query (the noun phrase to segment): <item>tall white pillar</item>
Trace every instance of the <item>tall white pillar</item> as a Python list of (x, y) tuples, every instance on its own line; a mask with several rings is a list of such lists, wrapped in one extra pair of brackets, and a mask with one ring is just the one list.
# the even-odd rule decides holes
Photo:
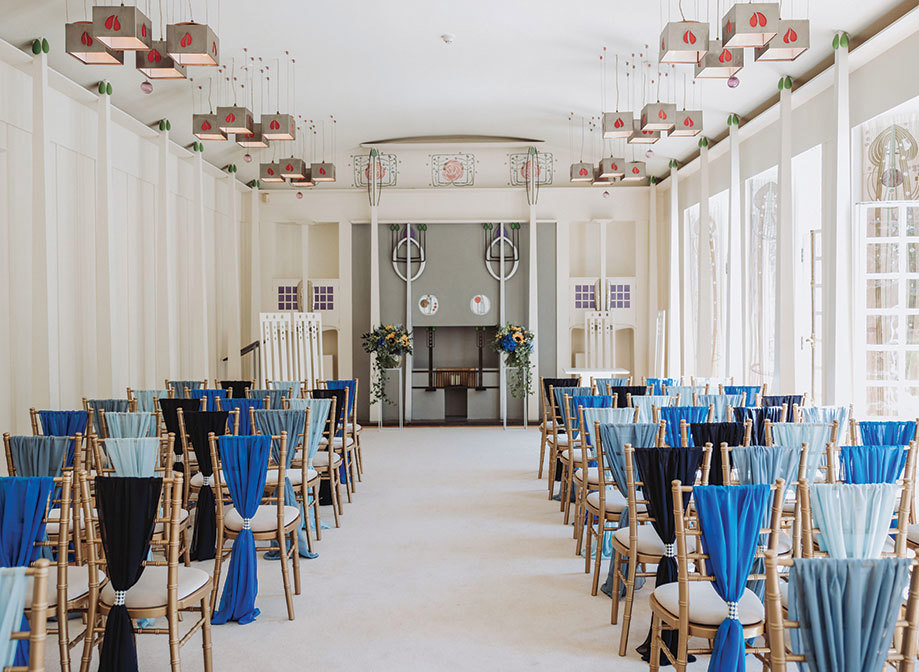
[(536, 214), (536, 202), (529, 205), (529, 250), (528, 261), (529, 271), (527, 327), (536, 334), (531, 355), (531, 361), (534, 371), (534, 383), (527, 399), (527, 412), (528, 420), (537, 421), (539, 410), (539, 332), (538, 309), (538, 236)]
[[(352, 305), (352, 224), (348, 221), (340, 220), (337, 224), (338, 229), (339, 255), (339, 292), (341, 297), (342, 305), (347, 307)], [(341, 321), (338, 336), (338, 379), (349, 379), (353, 377), (353, 357), (352, 353), (353, 339), (352, 312), (348, 310), (341, 313)], [(359, 392), (366, 393), (367, 386), (366, 381)]]
[(194, 363), (194, 370), (188, 371), (183, 374), (193, 377), (211, 378), (213, 369), (210, 347), (210, 313), (208, 295), (209, 287), (213, 286), (214, 278), (209, 276), (209, 249), (210, 241), (205, 223), (204, 202), (204, 178), (202, 153), (197, 152), (194, 159), (195, 177), (194, 202), (194, 210), (195, 228), (199, 236), (200, 246), (200, 255), (197, 261), (200, 271), (199, 280), (200, 284), (197, 288), (198, 301), (194, 311), (194, 318), (200, 330), (199, 334), (200, 342), (200, 360)]
[(792, 123), (791, 79), (784, 76), (780, 93), (779, 116), (780, 135), (778, 165), (778, 215), (776, 232), (775, 343), (775, 375), (773, 389), (777, 392), (793, 393), (797, 391), (797, 382), (795, 372), (795, 320), (794, 297), (796, 285), (795, 280), (795, 239), (791, 161), (792, 157), (792, 147), (791, 143)]
[(708, 139), (703, 137), (700, 146), (700, 182), (698, 244), (698, 257), (696, 261), (698, 268), (698, 312), (696, 318), (695, 350), (697, 375), (707, 377), (712, 375), (713, 344), (715, 340), (714, 326), (718, 316), (715, 312), (714, 280), (711, 261), (711, 249), (709, 243), (711, 236), (710, 195), (710, 177)]
[(649, 196), (648, 241), (648, 262), (646, 268), (651, 271), (647, 273), (648, 289), (647, 314), (648, 354), (645, 369), (650, 377), (659, 377), (663, 375), (663, 370), (660, 366), (656, 355), (658, 342), (657, 335), (658, 292), (658, 273), (659, 263), (657, 258), (658, 250), (658, 230), (657, 199), (658, 195), (656, 178), (652, 177), (650, 181)]
[(730, 165), (728, 231), (727, 236), (728, 253), (727, 258), (727, 286), (724, 294), (726, 306), (725, 343), (725, 369), (728, 376), (735, 376), (739, 385), (743, 380), (738, 378), (743, 368), (743, 346), (748, 322), (744, 318), (744, 281), (742, 275), (742, 222), (740, 159), (739, 117), (732, 114), (729, 118), (729, 159)]
[(681, 349), (683, 346), (682, 331), (680, 279), (679, 271), (680, 267), (680, 221), (679, 198), (679, 175), (675, 161), (671, 163), (670, 183), (669, 263), (668, 267), (669, 285), (668, 289), (667, 344), (667, 377), (678, 377), (682, 375)]
[[(260, 212), (259, 208), (260, 194), (257, 183), (251, 188), (249, 201), (250, 215), (250, 279), (249, 336), (246, 342), (252, 342), (260, 339), (260, 319), (262, 288), (260, 224)], [(252, 364), (250, 376), (258, 378), (256, 382), (256, 387), (263, 387), (264, 373), (255, 374), (257, 357), (261, 357), (260, 353), (249, 360)]]
[[(404, 325), (406, 330), (411, 334), (413, 327), (412, 315), (413, 311), (412, 270), (413, 248), (411, 243), (412, 235), (412, 225), (407, 222), (406, 227), (405, 302), (405, 320)], [(405, 392), (404, 407), (405, 418), (410, 421), (412, 417), (412, 382), (413, 356), (410, 352), (404, 356), (405, 368)]]
[[(371, 218), (370, 229), (370, 330), (380, 325), (380, 269), (379, 258), (380, 254), (379, 247), (379, 206), (371, 203), (370, 210)], [(381, 406), (378, 401), (370, 405), (369, 413), (371, 422), (376, 422), (380, 419)], [(371, 376), (373, 376), (373, 364), (371, 360)], [(371, 173), (374, 170), (371, 162)]]
[(179, 258), (178, 253), (178, 234), (175, 214), (171, 197), (170, 144), (168, 131), (162, 131), (159, 143), (159, 174), (157, 198), (159, 215), (158, 220), (159, 227), (158, 236), (162, 236), (162, 256), (158, 266), (158, 286), (166, 289), (158, 309), (166, 335), (163, 352), (162, 368), (154, 384), (158, 387), (162, 378), (180, 378), (180, 327), (183, 315), (179, 298), (178, 287)]
[(242, 376), (241, 356), (240, 351), (242, 347), (241, 324), (241, 284), (239, 196), (237, 189), (237, 182), (235, 173), (228, 173), (226, 177), (230, 200), (228, 241), (227, 250), (230, 268), (228, 282), (222, 285), (227, 288), (229, 293), (228, 301), (224, 306), (227, 311), (226, 322), (226, 337), (228, 362), (227, 369), (227, 375), (229, 379), (238, 379)]

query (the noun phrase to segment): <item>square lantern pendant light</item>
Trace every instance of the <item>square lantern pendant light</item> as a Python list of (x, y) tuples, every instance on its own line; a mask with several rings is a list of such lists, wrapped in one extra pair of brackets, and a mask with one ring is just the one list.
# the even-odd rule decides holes
[(653, 144), (661, 139), (661, 131), (641, 130), (639, 120), (634, 120), (633, 125), (633, 135), (626, 141), (630, 144)]
[(695, 78), (721, 78), (726, 79), (733, 76), (743, 68), (744, 49), (729, 49), (722, 46), (722, 40), (711, 39), (709, 51), (696, 66), (694, 73)]
[(616, 181), (611, 178), (605, 178), (600, 176), (600, 168), (592, 166), (593, 172), (593, 177), (591, 182), (592, 186), (611, 186)]
[(676, 108), (675, 104), (664, 103), (656, 102), (647, 104), (643, 107), (641, 115), (640, 126), (641, 130), (658, 131), (669, 131), (675, 126)]
[(641, 161), (633, 161), (625, 164), (625, 174), (623, 178), (623, 182), (635, 182), (643, 180), (647, 178), (646, 163)]
[(308, 170), (305, 163), (302, 159), (297, 159), (292, 157), (285, 160), (280, 160), (281, 177), (293, 180), (305, 180)]
[(230, 133), (240, 135), (251, 135), (253, 131), (253, 123), (252, 114), (247, 108), (239, 106), (217, 107), (218, 127), (225, 133)]
[(676, 113), (676, 120), (674, 128), (670, 132), (668, 137), (693, 137), (702, 132), (702, 110), (678, 110)]
[(253, 131), (251, 135), (242, 135), (236, 138), (236, 141), (239, 146), (249, 148), (267, 148), (269, 145), (268, 141), (264, 139), (261, 129), (261, 123), (254, 121), (252, 129)]
[(95, 38), (113, 50), (123, 50), (127, 51), (146, 50), (152, 46), (152, 29), (150, 20), (135, 6), (94, 6), (92, 14), (93, 18), (93, 34)]
[(120, 51), (113, 51), (100, 41), (93, 37), (93, 26), (90, 20), (65, 24), (65, 42), (66, 52), (85, 64), (115, 65), (124, 64), (124, 53)]
[(633, 115), (631, 111), (626, 111), (622, 112), (603, 113), (602, 118), (602, 131), (604, 139), (626, 139), (632, 136), (633, 130)]
[(215, 33), (208, 25), (191, 22), (167, 25), (166, 35), (167, 51), (174, 60), (181, 65), (208, 66), (219, 66), (219, 41)]
[(260, 182), (271, 183), (279, 183), (285, 181), (280, 172), (281, 169), (278, 163), (260, 163), (259, 180)]
[(777, 25), (778, 29), (776, 37), (763, 47), (754, 48), (755, 61), (793, 61), (809, 48), (809, 20), (780, 20)]
[(660, 36), (660, 63), (679, 64), (696, 64), (707, 53), (709, 46), (709, 32), (707, 23), (689, 21), (667, 22)]
[(219, 128), (218, 118), (216, 114), (193, 114), (193, 133), (199, 140), (208, 140), (223, 141), (227, 140), (227, 136)]
[(316, 182), (312, 177), (311, 173), (311, 169), (306, 169), (304, 177), (301, 179), (291, 179), (290, 185), (296, 187), (311, 187), (315, 186)]
[(282, 114), (278, 113), (273, 115), (262, 115), (261, 119), (263, 131), (263, 136), (268, 140), (291, 141), (296, 139), (296, 125), (294, 116), (290, 114)]
[(336, 182), (336, 171), (334, 163), (323, 162), (311, 164), (310, 170), (313, 182)]
[(624, 174), (625, 159), (610, 157), (601, 160), (599, 167), (599, 177), (606, 179), (621, 178)]
[(592, 164), (583, 162), (570, 164), (570, 182), (592, 182), (594, 175), (594, 170)]
[(178, 64), (169, 56), (166, 50), (166, 44), (164, 40), (159, 41), (153, 41), (152, 47), (146, 51), (138, 51), (136, 55), (136, 69), (151, 79), (186, 79), (186, 68)]
[(721, 23), (723, 46), (728, 48), (761, 47), (765, 45), (777, 34), (780, 11), (778, 2), (761, 3), (745, 3), (737, 2), (724, 16)]

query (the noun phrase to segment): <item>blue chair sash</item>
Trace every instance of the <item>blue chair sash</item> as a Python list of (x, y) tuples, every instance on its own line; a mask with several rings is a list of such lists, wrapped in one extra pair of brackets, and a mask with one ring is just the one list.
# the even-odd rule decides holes
[(136, 408), (138, 412), (153, 412), (157, 410), (158, 406), (157, 402), (161, 398), (169, 398), (169, 389), (144, 389), (142, 390), (132, 390), (133, 394), (137, 401)]
[[(79, 433), (87, 435), (88, 413), (82, 410), (62, 411), (42, 410), (38, 412), (43, 436), (74, 436)], [(68, 452), (67, 466), (73, 466), (75, 442), (72, 442)]]
[(558, 415), (557, 420), (562, 427), (568, 428), (567, 422), (568, 420), (564, 413), (565, 405), (565, 396), (589, 396), (592, 392), (592, 388), (586, 387), (567, 387), (563, 388), (554, 388), (553, 391), (555, 398), (555, 405)]
[(594, 382), (600, 395), (612, 395), (608, 388), (613, 387), (627, 386), (629, 382), (629, 377), (612, 377), (608, 378), (595, 378)]
[(839, 452), (842, 480), (848, 483), (858, 484), (863, 483), (894, 483), (901, 478), (907, 461), (908, 451), (904, 446), (889, 446), (864, 445), (860, 446), (841, 446)]
[(583, 430), (590, 454), (595, 457), (594, 443), (591, 435), (594, 429), (596, 423), (605, 424), (629, 424), (633, 423), (634, 413), (634, 409), (605, 407), (603, 408), (583, 408), (584, 424)]
[(107, 415), (112, 412), (127, 412), (130, 407), (130, 403), (128, 399), (88, 399), (86, 403), (89, 408), (95, 411), (94, 416), (95, 431), (97, 435), (103, 436), (101, 415), (97, 412), (101, 410)]
[(267, 398), (270, 410), (283, 410), (284, 406), (284, 399), (289, 399), (289, 390), (285, 389), (255, 389), (250, 391), (250, 398), (263, 400)]
[[(680, 431), (681, 420), (685, 420), (689, 424), (706, 422), (708, 415), (708, 408), (700, 406), (672, 406), (660, 408), (660, 419), (666, 422), (666, 443), (671, 446), (682, 446), (682, 441)], [(694, 446), (691, 432), (688, 436), (689, 446)]]
[(689, 431), (693, 441), (690, 445), (703, 446), (707, 443), (711, 443), (713, 447), (710, 466), (709, 485), (723, 485), (722, 459), (720, 446), (723, 442), (732, 447), (742, 445), (745, 437), (745, 427), (742, 423), (726, 422), (703, 422), (690, 424)]
[(628, 400), (630, 395), (634, 406), (636, 398), (647, 395), (647, 387), (641, 386), (609, 386), (608, 390), (608, 394), (617, 396), (616, 406), (621, 408), (629, 406)]
[(809, 482), (814, 482), (818, 468), (826, 463), (826, 445), (832, 441), (832, 425), (804, 423), (776, 423), (771, 426), (772, 440), (773, 445), (782, 445), (800, 448), (803, 443), (808, 443), (807, 463), (805, 469), (806, 477)]
[(632, 406), (639, 409), (639, 414), (638, 421), (644, 423), (653, 422), (653, 411), (652, 406), (656, 406), (660, 408), (673, 406), (676, 400), (676, 396), (666, 395), (645, 395), (641, 396), (632, 397)]
[(300, 396), (300, 392), (303, 387), (302, 381), (272, 381), (269, 385), (270, 389), (280, 390), (284, 390), (290, 398), (294, 398)]
[(916, 431), (916, 421), (864, 421), (859, 423), (859, 429), (861, 436), (861, 444), (866, 445), (907, 445), (914, 440)]
[(254, 383), (250, 380), (220, 380), (219, 384), (221, 388), (232, 392), (232, 398), (239, 399), (246, 399), (246, 388), (251, 388)]
[(114, 471), (115, 476), (124, 477), (154, 477), (160, 449), (160, 439), (156, 437), (146, 438), (110, 438), (105, 440), (103, 444), (109, 461)]
[(10, 446), (12, 461), (18, 476), (25, 477), (60, 477), (71, 442), (67, 437), (45, 436), (10, 436)]
[[(201, 475), (205, 477), (213, 476), (214, 472), (209, 443), (209, 434), (213, 433), (218, 436), (227, 434), (228, 413), (224, 411), (183, 411), (187, 436), (191, 442)], [(191, 560), (209, 560), (215, 558), (217, 533), (216, 524), (216, 506), (213, 488), (209, 485), (202, 485), (198, 492), (190, 553)], [(188, 403), (197, 403), (197, 400), (179, 400)]]
[(782, 416), (782, 407), (751, 407), (734, 407), (734, 421), (742, 423), (749, 419), (752, 423), (752, 432), (751, 443), (758, 445), (765, 445), (765, 420), (769, 420), (772, 423), (780, 423)]
[(170, 380), (168, 382), (169, 388), (174, 391), (174, 398), (186, 398), (185, 389), (194, 390), (200, 389), (204, 387), (204, 382), (201, 380)]
[(14, 664), (17, 650), (17, 641), (11, 639), (11, 633), (19, 628), (17, 624), (22, 621), (24, 611), (28, 581), (25, 567), (14, 567), (10, 568), (0, 568), (0, 595), (4, 596), (0, 602), (0, 669), (4, 669)]
[[(219, 438), (219, 447), (226, 483), (234, 506), (244, 521), (255, 516), (265, 489), (271, 440), (269, 435), (251, 436), (223, 436)], [(253, 622), (261, 611), (254, 605), (258, 591), (256, 547), (252, 531), (245, 524), (234, 541), (226, 580), (219, 606), (212, 619), (213, 624), (223, 624), (231, 620), (243, 625)]]
[(258, 410), (264, 409), (264, 398), (221, 398), (220, 405), (222, 410), (228, 411), (239, 410), (239, 425), (238, 432), (239, 436), (250, 435), (254, 433), (251, 423), (249, 410), (250, 408)]
[(795, 652), (805, 654), (807, 669), (813, 672), (861, 672), (882, 670), (892, 641), (903, 593), (909, 583), (911, 560), (906, 558), (864, 559), (796, 559), (789, 573), (788, 604), (789, 620), (800, 622), (800, 628), (791, 630), (792, 647)]
[(790, 419), (792, 408), (796, 405), (802, 408), (804, 399), (803, 395), (764, 395), (761, 400), (761, 405), (766, 407), (771, 406), (781, 406), (786, 405)]
[(848, 406), (840, 405), (842, 406), (805, 406), (799, 407), (800, 421), (808, 423), (827, 424), (831, 424), (836, 420), (841, 431), (846, 427), (848, 416)]
[(713, 406), (713, 422), (724, 422), (733, 421), (733, 417), (729, 418), (727, 413), (728, 407), (734, 408), (743, 406), (745, 398), (743, 394), (728, 395), (729, 394), (699, 394), (697, 403), (701, 406)]
[[(707, 573), (714, 578), (714, 586), (717, 593), (727, 604), (738, 603), (743, 596), (751, 570), (770, 493), (770, 486), (764, 484), (733, 486), (695, 486), (692, 493), (702, 535), (701, 540), (704, 552), (710, 557), (706, 560)], [(741, 672), (745, 670), (745, 647), (742, 625), (738, 618), (729, 616), (719, 625), (714, 641), (712, 655), (708, 669), (712, 672)]]
[(222, 400), (227, 398), (227, 391), (223, 389), (211, 389), (199, 388), (199, 389), (189, 389), (189, 398), (194, 399), (200, 399), (204, 398), (207, 400), (205, 410), (212, 411), (218, 410), (216, 401), (218, 398)]
[(357, 379), (350, 379), (348, 380), (332, 380), (326, 381), (326, 387), (329, 389), (346, 389), (348, 392), (348, 399), (347, 418), (351, 418), (356, 395), (357, 383)]
[(899, 485), (890, 483), (866, 484), (821, 483), (810, 486), (809, 490), (813, 521), (819, 529), (818, 541), (825, 551), (833, 558), (878, 558), (883, 550), (894, 514), (899, 494)]
[(109, 438), (142, 438), (156, 436), (157, 431), (155, 414), (151, 412), (105, 412), (105, 421)]
[(672, 378), (646, 378), (646, 385), (652, 388), (652, 394), (657, 395), (664, 395), (663, 387), (667, 387), (678, 386), (679, 380)]
[(705, 394), (705, 386), (682, 386), (677, 385), (673, 386), (668, 386), (663, 390), (667, 395), (676, 396), (677, 400), (676, 405), (683, 406), (693, 406), (695, 403), (695, 395)]
[(743, 386), (729, 385), (724, 387), (724, 393), (728, 395), (736, 395), (740, 394), (745, 395), (745, 406), (756, 406), (756, 397), (761, 391), (761, 386)]
[(323, 430), (328, 422), (331, 409), (332, 399), (307, 398), (290, 400), (291, 409), (305, 411), (310, 408), (310, 416), (308, 442), (306, 454), (307, 464), (310, 469), (313, 465), (313, 459), (318, 452)]
[(591, 396), (585, 396), (580, 395), (569, 397), (569, 410), (571, 426), (570, 430), (580, 430), (580, 416), (579, 409), (583, 407), (586, 408), (612, 408), (613, 402), (613, 397), (605, 395)]

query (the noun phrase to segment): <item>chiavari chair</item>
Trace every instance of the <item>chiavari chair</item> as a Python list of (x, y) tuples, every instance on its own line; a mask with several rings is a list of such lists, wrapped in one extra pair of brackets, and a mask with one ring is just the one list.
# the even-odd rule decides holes
[(47, 637), (47, 622), (50, 615), (48, 581), (52, 574), (51, 563), (46, 559), (37, 559), (29, 568), (3, 568), (0, 572), (12, 572), (22, 571), (31, 582), (29, 631), (12, 630), (9, 637), (13, 641), (29, 641), (29, 661), (27, 666), (19, 666), (13, 665), (4, 667), (2, 672), (44, 672), (47, 668), (45, 664), (45, 649)]

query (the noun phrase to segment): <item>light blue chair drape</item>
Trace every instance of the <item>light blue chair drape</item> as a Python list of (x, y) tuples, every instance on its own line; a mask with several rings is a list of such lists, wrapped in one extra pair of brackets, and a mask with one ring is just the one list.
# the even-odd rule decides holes
[(603, 395), (611, 394), (609, 390), (610, 387), (614, 387), (627, 386), (629, 383), (629, 377), (612, 377), (610, 378), (595, 378), (594, 381), (596, 384), (598, 392)]
[(252, 532), (247, 523), (257, 512), (265, 488), (271, 440), (269, 435), (244, 436), (222, 436), (217, 439), (225, 479), (234, 507), (243, 519), (243, 527), (234, 541), (226, 580), (218, 609), (211, 620), (215, 624), (223, 624), (232, 620), (242, 625), (253, 622), (261, 611), (254, 605), (258, 591), (256, 546)]
[(705, 386), (681, 386), (678, 385), (674, 386), (667, 386), (664, 390), (665, 394), (678, 397), (676, 405), (683, 406), (691, 406), (695, 404), (695, 395), (700, 394), (705, 394)]
[(856, 484), (863, 483), (894, 483), (902, 477), (908, 454), (908, 449), (903, 446), (888, 446), (863, 445), (859, 446), (843, 446), (839, 448), (840, 468), (840, 474), (843, 481)]
[(734, 417), (728, 417), (727, 411), (728, 407), (736, 408), (744, 406), (744, 394), (729, 395), (725, 394), (699, 394), (697, 403), (701, 406), (713, 406), (713, 422), (730, 422), (734, 421)]
[[(218, 410), (216, 401), (218, 398), (222, 400), (227, 398), (228, 394), (227, 390), (221, 389), (199, 388), (199, 389), (189, 389), (189, 398), (196, 399), (200, 399), (204, 398), (207, 400), (205, 410), (210, 411), (214, 411)], [(228, 410), (221, 407), (221, 410)]]
[(142, 438), (155, 436), (157, 432), (156, 417), (154, 413), (150, 412), (106, 412), (105, 420), (109, 438)]
[(793, 651), (804, 654), (809, 672), (881, 672), (885, 667), (885, 660), (892, 642), (903, 593), (910, 579), (911, 560), (906, 558), (862, 559), (795, 559), (788, 576), (788, 619), (800, 622), (800, 628), (790, 630)]
[(186, 398), (185, 389), (194, 390), (200, 389), (204, 387), (204, 381), (200, 380), (168, 380), (169, 387), (174, 391), (174, 398)]
[(608, 395), (584, 396), (577, 396), (569, 397), (569, 410), (571, 427), (568, 428), (573, 431), (580, 431), (580, 408), (613, 408), (613, 397)]
[(136, 408), (138, 412), (155, 412), (159, 408), (157, 399), (169, 397), (169, 389), (143, 389), (141, 390), (132, 390), (137, 401)]
[(819, 483), (809, 486), (812, 515), (815, 525), (820, 531), (817, 538), (821, 548), (834, 558), (878, 558), (882, 554), (899, 496), (899, 485), (886, 483), (867, 484)]
[[(310, 409), (309, 429), (307, 447), (304, 457), (307, 461), (308, 468), (312, 469), (314, 457), (318, 452), (322, 435), (330, 416), (332, 400), (327, 398), (290, 399), (291, 408), (304, 411)], [(307, 519), (310, 529), (315, 529), (313, 520), (306, 515), (307, 511), (303, 510), (303, 515)], [(311, 492), (308, 496), (308, 504), (312, 504), (312, 495)], [(322, 529), (326, 529), (326, 524), (321, 522), (320, 525)], [(344, 470), (344, 465), (340, 468)]]
[(115, 476), (124, 477), (155, 477), (155, 470), (160, 448), (160, 439), (156, 437), (146, 438), (110, 438), (105, 440), (103, 444), (110, 464), (114, 470)]
[(646, 378), (646, 386), (652, 387), (652, 395), (660, 395), (664, 394), (663, 389), (665, 387), (671, 387), (679, 384), (679, 380), (672, 378)]
[(756, 396), (761, 392), (761, 386), (741, 386), (731, 385), (729, 386), (724, 386), (724, 393), (728, 395), (736, 395), (740, 394), (745, 395), (745, 406), (756, 406)]
[(861, 436), (861, 444), (866, 445), (906, 445), (915, 439), (916, 421), (864, 421), (858, 423), (859, 432)]
[[(674, 406), (672, 407), (661, 407), (660, 412), (660, 419), (666, 422), (666, 431), (665, 440), (668, 445), (674, 447), (681, 446), (680, 424), (683, 419), (689, 424), (706, 422), (708, 417), (708, 407), (698, 406)], [(688, 432), (688, 446), (694, 446), (692, 433)]]
[(129, 399), (88, 399), (86, 402), (87, 406), (94, 411), (94, 422), (96, 435), (103, 436), (101, 416), (98, 411), (104, 411), (106, 416), (112, 412), (128, 412), (130, 405)]
[(708, 669), (712, 672), (741, 672), (745, 670), (745, 647), (742, 624), (736, 615), (736, 606), (743, 596), (752, 566), (770, 493), (770, 487), (766, 484), (731, 486), (697, 486), (693, 488), (693, 497), (698, 517), (703, 549), (710, 557), (705, 562), (709, 575), (714, 577), (714, 590), (728, 605), (729, 615), (718, 627), (714, 641), (712, 655)]
[[(306, 411), (297, 409), (266, 409), (254, 411), (256, 429), (261, 434), (271, 436), (279, 436), (283, 430), (287, 432), (286, 462), (285, 467), (289, 471), (297, 450), (301, 443), (300, 435), (306, 432)], [(298, 531), (298, 544), (300, 557), (311, 559), (319, 556), (309, 552), (305, 533), (307, 521), (305, 513), (301, 505), (301, 525)], [(288, 474), (286, 473), (284, 487), (285, 492), (284, 497), (290, 506), (296, 506), (296, 495)], [(272, 439), (271, 444), (271, 456), (274, 460), (278, 460), (280, 455), (280, 439)], [(265, 559), (280, 559), (280, 554), (277, 550), (268, 552)]]
[(23, 616), (27, 589), (29, 583), (25, 567), (12, 567), (8, 568), (0, 568), (0, 609), (0, 669), (13, 665), (16, 657), (17, 642), (11, 639), (12, 632), (17, 630)]
[(60, 477), (71, 442), (67, 437), (45, 436), (10, 436), (10, 443), (11, 456), (17, 475), (23, 477)]
[[(629, 424), (633, 423), (634, 415), (634, 409), (628, 408), (591, 408), (583, 407), (584, 425), (583, 429), (587, 442), (588, 446), (592, 448), (594, 444), (592, 435), (596, 423), (605, 424)], [(595, 451), (591, 450), (591, 454), (595, 456)]]
[(555, 398), (556, 407), (561, 417), (562, 424), (567, 428), (567, 418), (562, 410), (565, 408), (565, 396), (589, 396), (592, 392), (592, 388), (588, 387), (554, 387), (553, 391)]
[[(626, 443), (636, 447), (655, 446), (659, 425), (655, 423), (624, 423), (622, 424), (604, 424), (600, 426), (600, 435), (603, 447), (604, 468), (611, 474), (615, 486), (627, 501), (628, 489), (624, 450)], [(608, 575), (601, 589), (607, 595), (612, 595), (614, 562), (610, 561)], [(628, 526), (629, 516), (627, 504), (620, 515), (618, 523), (619, 528)], [(603, 548), (609, 548), (608, 554), (612, 557), (612, 535), (604, 535)], [(635, 586), (638, 590), (644, 583), (643, 577), (637, 577)], [(625, 594), (625, 586), (621, 586), (621, 593)], [(623, 562), (624, 567), (628, 564)]]
[(844, 431), (848, 418), (848, 406), (801, 406), (798, 408), (801, 422), (823, 424), (832, 424), (833, 421), (838, 421), (840, 432)]
[(300, 392), (303, 388), (303, 383), (300, 381), (271, 381), (269, 385), (270, 389), (280, 390), (284, 390), (290, 398), (295, 398), (300, 396)]
[(253, 434), (253, 429), (251, 424), (249, 408), (258, 410), (264, 408), (264, 398), (233, 398), (222, 398), (220, 401), (221, 410), (231, 411), (235, 410), (239, 410), (239, 426), (238, 433), (240, 436)]
[(814, 482), (818, 469), (826, 463), (826, 444), (832, 441), (832, 425), (812, 423), (794, 423), (786, 422), (771, 424), (772, 444), (794, 447), (800, 449), (803, 443), (808, 443), (807, 463), (805, 469), (806, 477), (809, 482)]
[(289, 390), (285, 389), (252, 389), (250, 392), (250, 398), (264, 400), (268, 398), (269, 410), (283, 410), (284, 406), (283, 400), (289, 398)]
[(632, 396), (632, 402), (633, 408), (639, 408), (639, 413), (638, 422), (645, 423), (653, 422), (653, 413), (652, 406), (663, 407), (669, 407), (675, 405), (676, 397), (671, 395), (643, 395), (641, 396)]

